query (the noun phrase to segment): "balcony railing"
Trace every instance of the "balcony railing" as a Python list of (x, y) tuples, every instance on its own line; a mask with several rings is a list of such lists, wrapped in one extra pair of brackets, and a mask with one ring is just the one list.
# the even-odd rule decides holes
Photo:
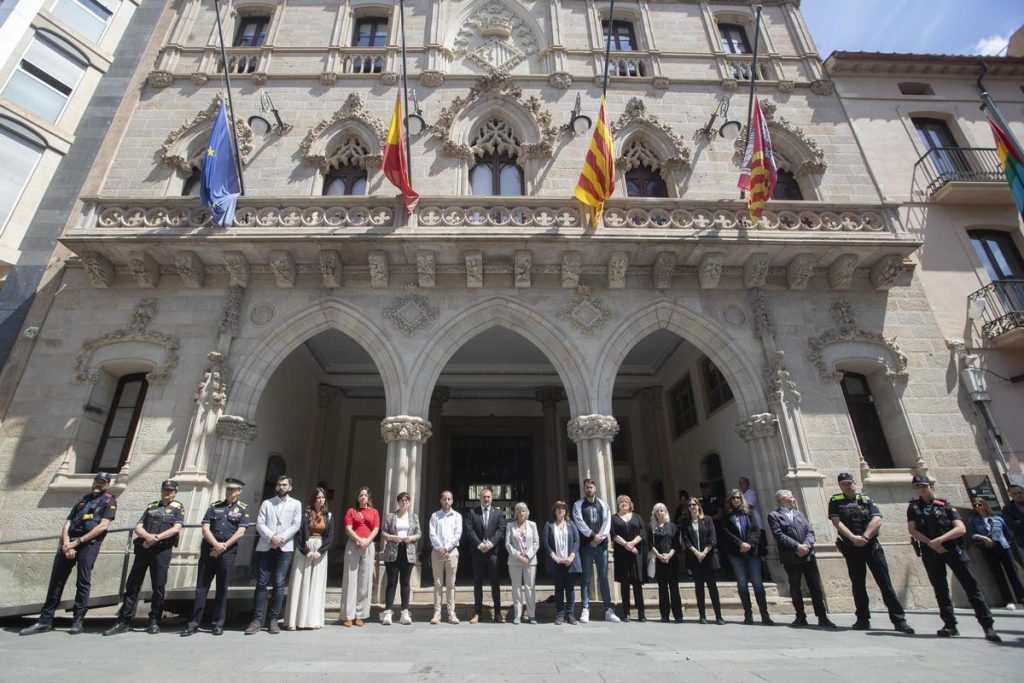
[[(931, 195), (950, 182), (976, 182), (989, 183), (994, 182), (1005, 183), (1005, 178), (995, 148), (976, 148), (942, 147), (932, 149), (922, 156), (915, 165), (915, 185), (923, 184), (927, 195)], [(920, 181), (917, 181), (917, 173), (921, 174)]]
[[(726, 55), (725, 57), (728, 74), (733, 79), (740, 81), (750, 81), (754, 73), (754, 69), (752, 55), (747, 55)], [(775, 77), (769, 64), (766, 61), (762, 60), (757, 63), (757, 76), (756, 80), (773, 80)]]
[(348, 52), (339, 54), (341, 72), (345, 74), (378, 74), (383, 72), (386, 60), (386, 48), (368, 49), (364, 52)]
[(994, 340), (1016, 330), (1024, 330), (1024, 280), (1002, 280), (991, 283), (968, 296), (969, 305), (981, 299), (985, 302), (982, 317), (982, 332), (986, 339)]
[(635, 78), (646, 78), (652, 76), (652, 70), (649, 58), (641, 56), (635, 53), (627, 52), (611, 52), (610, 57), (609, 72), (611, 76)]

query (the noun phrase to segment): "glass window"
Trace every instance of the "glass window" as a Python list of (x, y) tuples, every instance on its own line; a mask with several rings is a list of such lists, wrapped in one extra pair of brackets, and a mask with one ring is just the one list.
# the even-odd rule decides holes
[(645, 166), (640, 166), (629, 171), (625, 174), (627, 197), (667, 197), (667, 186), (660, 174)]
[(330, 196), (344, 196), (365, 195), (367, 190), (367, 171), (360, 167), (347, 165), (332, 169), (328, 174), (325, 180), (323, 194)]
[(108, 23), (118, 5), (117, 0), (58, 0), (52, 9), (53, 14), (62, 20), (76, 31), (94, 42), (98, 42), (104, 33)]
[(732, 392), (727, 381), (715, 364), (709, 358), (705, 357), (701, 360), (701, 368), (705, 386), (708, 413), (713, 412), (733, 398)]
[(894, 463), (871, 392), (867, 377), (858, 373), (844, 372), (841, 386), (859, 447), (863, 458), (872, 469), (881, 468), (894, 468)]
[(41, 142), (30, 138), (13, 127), (18, 125), (14, 124), (9, 128), (0, 120), (0, 231), (4, 228), (35, 168), (44, 151), (44, 147)]
[(777, 175), (777, 183), (772, 194), (771, 199), (797, 201), (804, 200), (800, 186), (792, 172), (782, 170), (778, 170)]
[(990, 230), (976, 230), (969, 233), (972, 244), (991, 281), (1024, 279), (1024, 263), (1010, 233)]
[(388, 34), (388, 19), (385, 17), (364, 17), (357, 20), (354, 31), (352, 45), (356, 47), (382, 47), (387, 44)]
[(182, 190), (182, 196), (199, 196), (201, 183), (202, 171), (201, 161), (198, 165), (192, 167), (191, 174), (185, 180)]
[(120, 377), (93, 464), (92, 472), (104, 471), (115, 472), (119, 471), (127, 461), (133, 439), (137, 426), (148, 387), (145, 372)]
[(522, 170), (511, 157), (495, 154), (490, 154), (480, 158), (470, 171), (470, 182), (472, 194), (479, 196), (521, 196), (524, 191), (524, 179)]
[(960, 149), (947, 123), (940, 119), (914, 117), (912, 121), (918, 133), (920, 141), (926, 149), (932, 166), (940, 179), (949, 180), (956, 180), (970, 174), (972, 169), (968, 159)]
[(732, 54), (751, 54), (752, 50), (745, 29), (742, 25), (731, 23), (719, 23), (718, 27), (721, 38), (722, 49), (727, 53)]
[[(633, 25), (630, 21), (615, 20), (611, 22), (611, 50), (616, 51), (635, 51), (638, 49)], [(607, 42), (609, 33), (609, 20), (602, 20), (603, 39)]]
[(270, 16), (239, 16), (238, 23), (233, 43), (233, 47), (257, 47), (265, 44), (270, 21)]
[(672, 415), (674, 437), (677, 438), (698, 423), (697, 408), (690, 375), (686, 374), (669, 392), (670, 404)]
[(54, 41), (37, 34), (33, 39), (11, 76), (2, 93), (6, 97), (51, 122), (56, 122), (73, 90), (77, 85), (86, 68), (85, 60), (63, 48)]

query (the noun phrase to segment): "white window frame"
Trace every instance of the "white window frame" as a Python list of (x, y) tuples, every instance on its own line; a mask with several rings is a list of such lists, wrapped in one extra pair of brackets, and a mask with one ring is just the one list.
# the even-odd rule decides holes
[(77, 30), (77, 27), (69, 23), (58, 15), (55, 11), (58, 5), (64, 2), (72, 2), (83, 7), (84, 11), (90, 11), (85, 6), (83, 0), (54, 0), (50, 5), (50, 11), (53, 15), (67, 25), (79, 35), (93, 43), (99, 45), (103, 40), (112, 23), (114, 17), (121, 6), (121, 0), (91, 0), (91, 1), (109, 11), (110, 15), (104, 24), (103, 29), (95, 39)]
[(11, 219), (15, 214), (18, 207), (47, 150), (45, 140), (24, 126), (10, 119), (0, 117), (0, 127), (6, 132), (40, 148), (40, 154), (32, 166), (21, 187), (15, 196), (9, 213), (0, 224), (0, 237), (4, 233)]
[[(14, 75), (19, 72), (52, 91), (64, 96), (64, 104), (52, 121), (42, 114), (34, 111), (24, 105), (13, 100), (7, 99), (21, 108), (54, 125), (60, 120), (66, 111), (68, 104), (76, 92), (83, 78), (90, 67), (90, 63), (81, 52), (74, 48), (68, 43), (54, 34), (37, 30), (18, 58), (8, 77), (0, 91), (0, 96), (6, 97), (5, 93)], [(50, 47), (64, 53), (73, 61), (79, 62), (82, 67), (82, 71), (75, 83), (69, 86), (72, 92), (65, 95), (29, 72), (22, 69), (20, 65), (36, 40), (48, 43)]]

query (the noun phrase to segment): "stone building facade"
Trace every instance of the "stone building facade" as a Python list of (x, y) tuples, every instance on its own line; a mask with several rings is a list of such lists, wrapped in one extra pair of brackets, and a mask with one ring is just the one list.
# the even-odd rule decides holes
[[(912, 256), (921, 243), (892, 203), (884, 202), (795, 1), (765, 0), (758, 85), (788, 192), (753, 226), (735, 188), (742, 143), (719, 136), (713, 112), (745, 118), (753, 16), (751, 2), (621, 1), (609, 26), (607, 1), (408, 0), (409, 85), (426, 129), (412, 139), (412, 181), (424, 198), (409, 216), (379, 170), (385, 129), (401, 79), (398, 3), (375, 1), (260, 0), (222, 4), (233, 95), (246, 188), (234, 227), (217, 229), (191, 193), (223, 85), (211, 2), (171, 2), (121, 108), (61, 242), (70, 254), (0, 431), (2, 542), (52, 531), (98, 467), (113, 469), (124, 520), (151, 499), (162, 478), (175, 477), (191, 523), (221, 494), (224, 476), (241, 477), (252, 505), (275, 473), (291, 473), (301, 497), (322, 481), (345, 506), (357, 486), (370, 484), (383, 508), (405, 489), (422, 515), (432, 510), (443, 487), (465, 506), (483, 485), (495, 485), (501, 506), (525, 499), (537, 520), (591, 475), (606, 499), (628, 492), (642, 515), (704, 479), (725, 490), (747, 475), (760, 493), (762, 514), (771, 508), (775, 489), (791, 488), (819, 531), (821, 561), (833, 609), (849, 607), (848, 581), (824, 512), (838, 472), (854, 471), (890, 519), (882, 533), (898, 585), (912, 606), (933, 600), (901, 521), (911, 472), (995, 474), (949, 380), (951, 360)], [(618, 189), (596, 230), (571, 196), (591, 136), (569, 126), (577, 96), (584, 114), (596, 116), (604, 52), (602, 21), (615, 36), (608, 100), (618, 160)], [(0, 554), (7, 605), (41, 596), (51, 544), (37, 541)], [(175, 557), (172, 586), (189, 587), (199, 538), (190, 529)], [(115, 582), (121, 547), (111, 539), (94, 576)], [(874, 431), (855, 427), (850, 410), (861, 416), (874, 410)], [(268, 93), (285, 126), (260, 108)], [(889, 456), (875, 452), (881, 431)]]

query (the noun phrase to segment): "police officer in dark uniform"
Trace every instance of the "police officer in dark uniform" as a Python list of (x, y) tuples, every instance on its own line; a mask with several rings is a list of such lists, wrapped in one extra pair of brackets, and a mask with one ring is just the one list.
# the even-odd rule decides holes
[(907, 510), (908, 531), (921, 545), (921, 558), (934, 591), (944, 626), (936, 632), (939, 637), (958, 636), (957, 622), (947, 579), (946, 566), (950, 568), (963, 589), (988, 640), (1001, 643), (1001, 639), (994, 629), (992, 615), (975, 578), (970, 570), (968, 557), (961, 538), (966, 534), (966, 528), (957, 510), (945, 500), (934, 497), (931, 481), (926, 475), (913, 475), (912, 482), (917, 497), (910, 501)]
[(713, 495), (710, 482), (704, 481), (700, 481), (700, 488), (701, 494), (698, 498), (706, 517), (710, 517), (714, 520), (716, 525), (721, 521), (722, 513), (722, 505), (717, 497)]
[(225, 498), (212, 504), (208, 509), (202, 521), (203, 540), (201, 545), (194, 605), (192, 617), (180, 635), (184, 637), (196, 633), (203, 617), (209, 589), (215, 577), (217, 582), (212, 631), (213, 635), (222, 635), (227, 608), (227, 589), (237, 556), (238, 542), (252, 523), (246, 503), (239, 500), (244, 483), (237, 479), (227, 478), (225, 482)]
[(148, 569), (152, 588), (152, 595), (147, 632), (151, 634), (159, 633), (162, 614), (167, 574), (173, 550), (177, 545), (180, 531), (184, 523), (184, 507), (175, 500), (177, 492), (177, 482), (167, 479), (161, 485), (161, 498), (147, 506), (135, 528), (134, 550), (135, 558), (127, 580), (124, 601), (117, 615), (117, 622), (102, 634), (108, 636), (126, 632), (133, 617), (143, 581)]
[(906, 622), (904, 610), (892, 584), (884, 552), (877, 538), (882, 521), (882, 514), (870, 498), (856, 491), (856, 483), (852, 474), (843, 472), (837, 478), (842, 492), (830, 498), (828, 513), (830, 520), (838, 531), (837, 545), (846, 562), (852, 586), (855, 605), (856, 620), (852, 628), (856, 630), (866, 630), (870, 628), (870, 605), (866, 587), (866, 573), (869, 568), (879, 589), (895, 630), (911, 635), (915, 632)]
[(61, 542), (53, 562), (46, 600), (37, 621), (32, 625), (20, 631), (20, 636), (51, 631), (53, 617), (72, 569), (77, 567), (76, 594), (73, 609), (73, 621), (69, 634), (80, 634), (83, 630), (83, 620), (87, 611), (91, 582), (91, 572), (109, 524), (115, 517), (117, 506), (115, 497), (106, 491), (111, 481), (111, 475), (101, 471), (95, 475), (91, 492), (76, 503), (67, 517), (61, 532)]

